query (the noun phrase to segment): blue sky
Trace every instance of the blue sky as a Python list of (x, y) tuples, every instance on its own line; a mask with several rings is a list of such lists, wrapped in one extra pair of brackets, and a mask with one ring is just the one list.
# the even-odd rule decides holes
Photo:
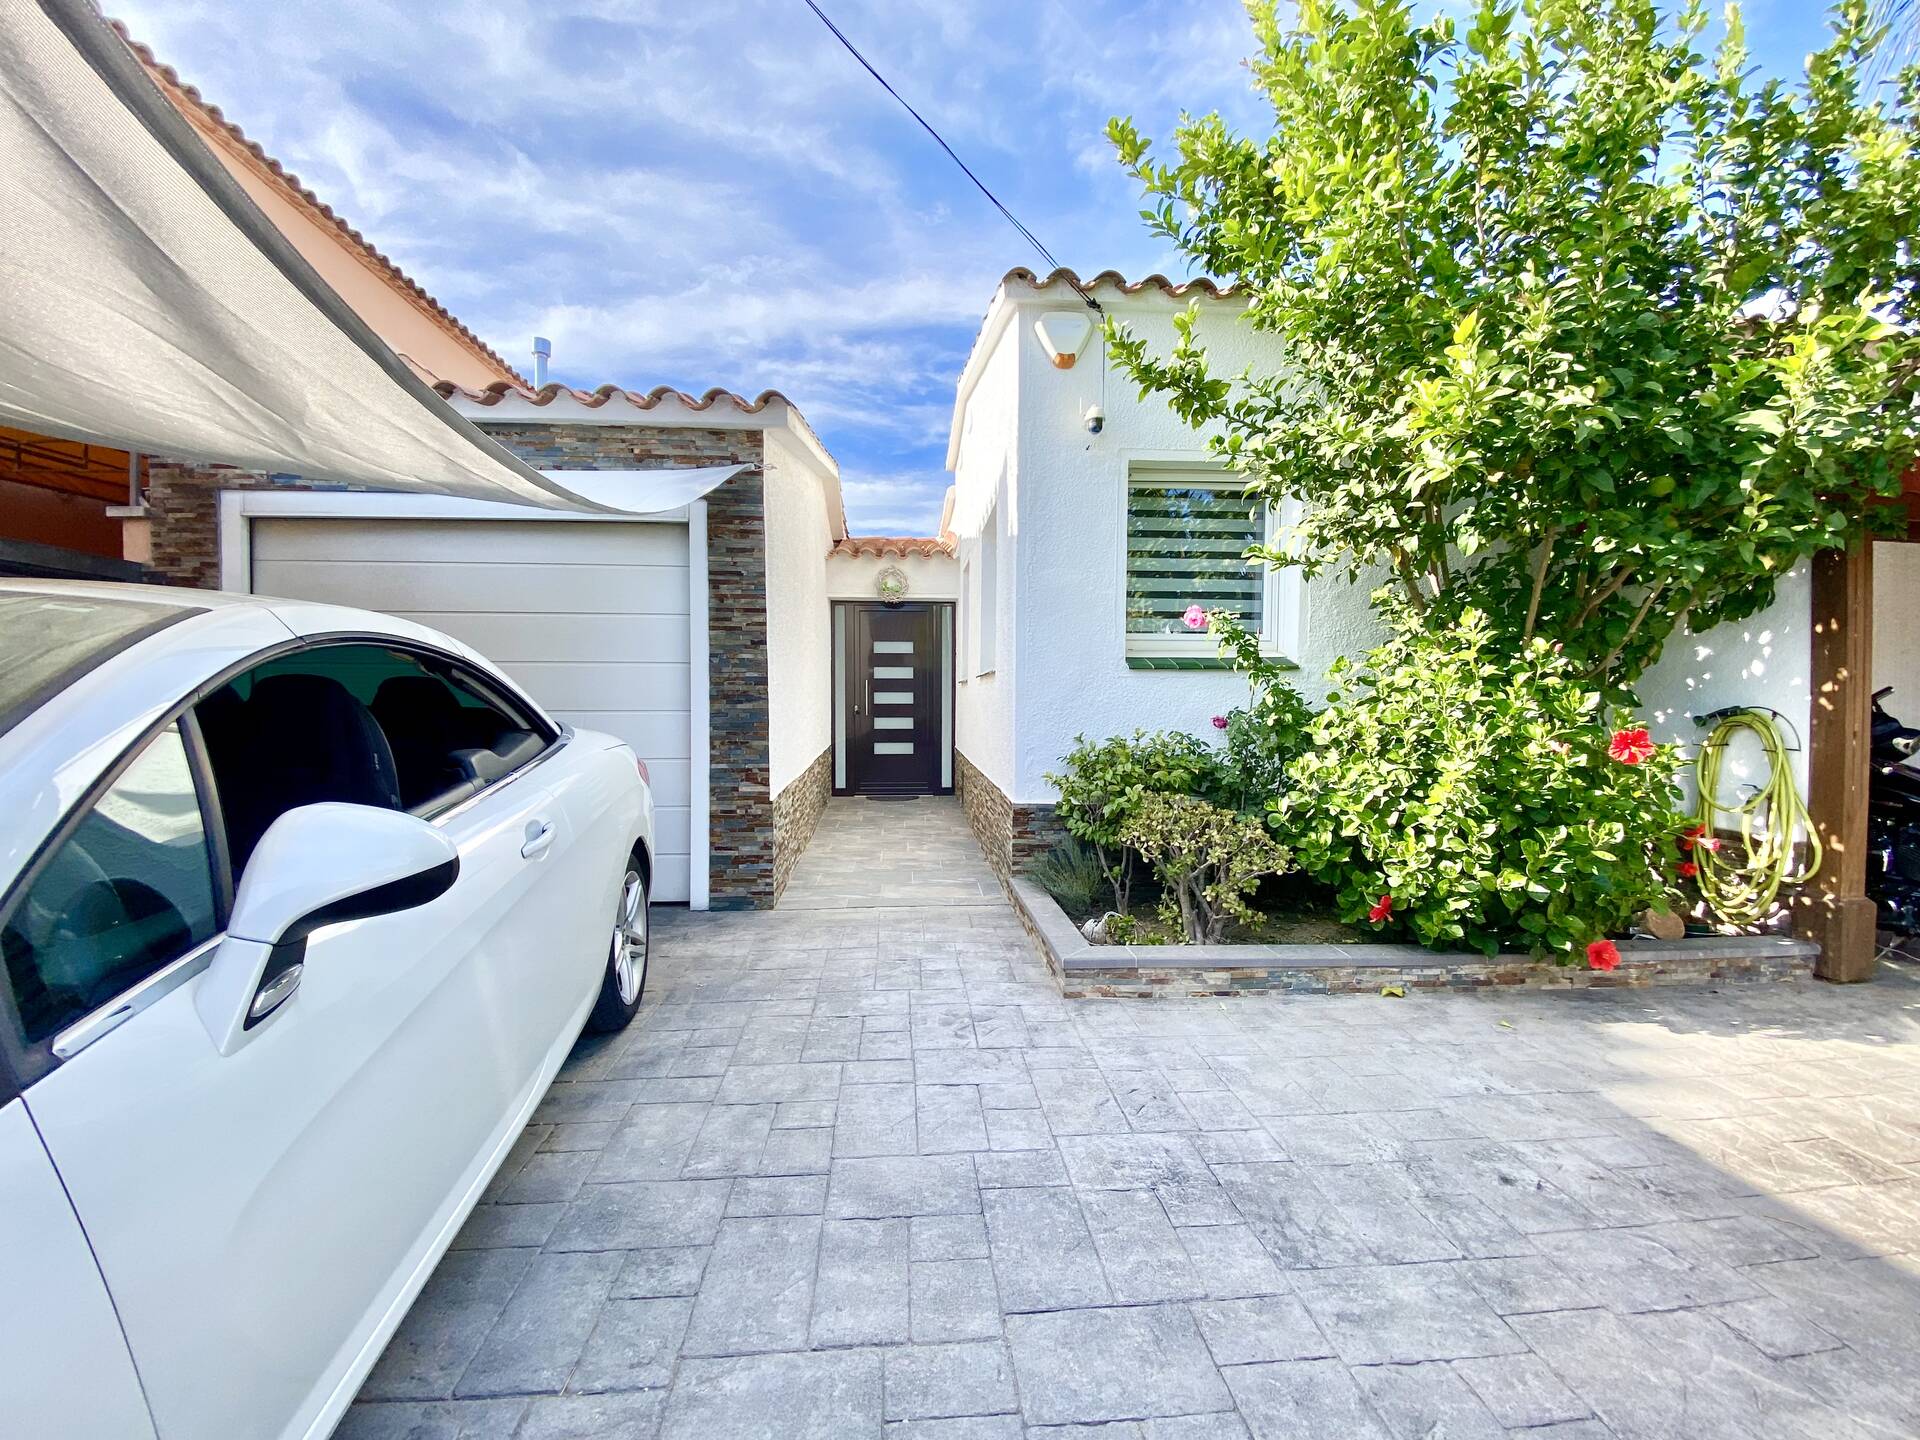
[[(129, 28), (523, 372), (532, 334), (554, 339), (554, 377), (579, 386), (778, 388), (798, 403), (840, 462), (850, 521), (858, 533), (930, 533), (938, 519), (947, 428), (957, 375), (999, 276), (1038, 259), (796, 0), (546, 0), (531, 6), (433, 0), (104, 0)], [(1161, 138), (1184, 107), (1257, 128), (1263, 113), (1240, 63), (1252, 46), (1239, 0), (822, 0), (837, 22), (1067, 265), (1142, 274), (1179, 263), (1143, 231), (1133, 186), (1114, 164), (1101, 132), (1107, 116), (1125, 112)], [(1819, 0), (1754, 0), (1746, 6), (1750, 46), (1761, 69), (1793, 76), (1824, 31)]]

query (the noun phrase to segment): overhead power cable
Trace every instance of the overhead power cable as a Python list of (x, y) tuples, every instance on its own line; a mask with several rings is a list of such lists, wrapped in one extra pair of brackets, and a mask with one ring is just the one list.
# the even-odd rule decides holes
[[(1018, 233), (1025, 239), (1046, 262), (1051, 272), (1065, 269), (1033, 231), (1017, 218), (955, 151), (933, 126), (881, 74), (815, 0), (804, 0), (807, 6), (839, 42), (889, 95), (916, 121)], [(1103, 314), (1102, 307), (1077, 281), (1069, 278), (1068, 283), (1093, 311)]]

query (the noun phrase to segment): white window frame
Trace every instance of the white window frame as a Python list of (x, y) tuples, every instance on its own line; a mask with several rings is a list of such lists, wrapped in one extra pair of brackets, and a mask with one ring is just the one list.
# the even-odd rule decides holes
[[(1142, 459), (1136, 456), (1122, 466), (1119, 536), (1120, 553), (1118, 607), (1125, 654), (1128, 658), (1206, 660), (1219, 659), (1218, 644), (1207, 631), (1175, 634), (1141, 634), (1126, 630), (1131, 498), (1136, 481), (1157, 485), (1171, 484), (1180, 476), (1221, 477), (1231, 484), (1240, 483), (1224, 468), (1183, 458), (1179, 460)], [(1298, 656), (1303, 629), (1304, 588), (1300, 571), (1294, 567), (1279, 568), (1263, 566), (1260, 647), (1264, 658), (1290, 660)], [(1300, 519), (1300, 502), (1290, 499), (1278, 507), (1265, 507), (1261, 543), (1272, 547)]]

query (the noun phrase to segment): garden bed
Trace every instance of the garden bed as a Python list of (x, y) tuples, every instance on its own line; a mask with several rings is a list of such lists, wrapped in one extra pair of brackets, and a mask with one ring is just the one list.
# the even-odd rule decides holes
[(1690, 937), (1675, 941), (1641, 940), (1619, 941), (1620, 967), (1609, 972), (1542, 962), (1527, 955), (1436, 952), (1412, 945), (1368, 943), (1298, 943), (1217, 945), (1093, 945), (1086, 940), (1054, 898), (1027, 876), (1015, 874), (1007, 888), (1021, 920), (1066, 997), (1157, 998), (1223, 997), (1277, 993), (1375, 993), (1390, 985), (1407, 990), (1473, 990), (1492, 987), (1613, 988), (1706, 981), (1793, 979), (1809, 973), (1820, 948), (1815, 943), (1783, 936)]

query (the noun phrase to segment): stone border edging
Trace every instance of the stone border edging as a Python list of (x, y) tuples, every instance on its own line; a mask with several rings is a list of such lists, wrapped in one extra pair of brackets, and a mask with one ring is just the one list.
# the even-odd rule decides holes
[(1616, 971), (1603, 972), (1536, 961), (1527, 955), (1505, 953), (1493, 959), (1471, 952), (1438, 952), (1407, 944), (1270, 944), (1206, 946), (1094, 946), (1085, 939), (1051, 896), (1028, 877), (1016, 873), (1004, 882), (1017, 914), (1068, 998), (1232, 996), (1265, 993), (1373, 993), (1386, 984), (1424, 990), (1525, 986), (1532, 988), (1611, 988), (1718, 979), (1787, 979), (1810, 973), (1818, 944), (1785, 936), (1690, 937), (1677, 941), (1638, 940), (1620, 941), (1621, 965)]

